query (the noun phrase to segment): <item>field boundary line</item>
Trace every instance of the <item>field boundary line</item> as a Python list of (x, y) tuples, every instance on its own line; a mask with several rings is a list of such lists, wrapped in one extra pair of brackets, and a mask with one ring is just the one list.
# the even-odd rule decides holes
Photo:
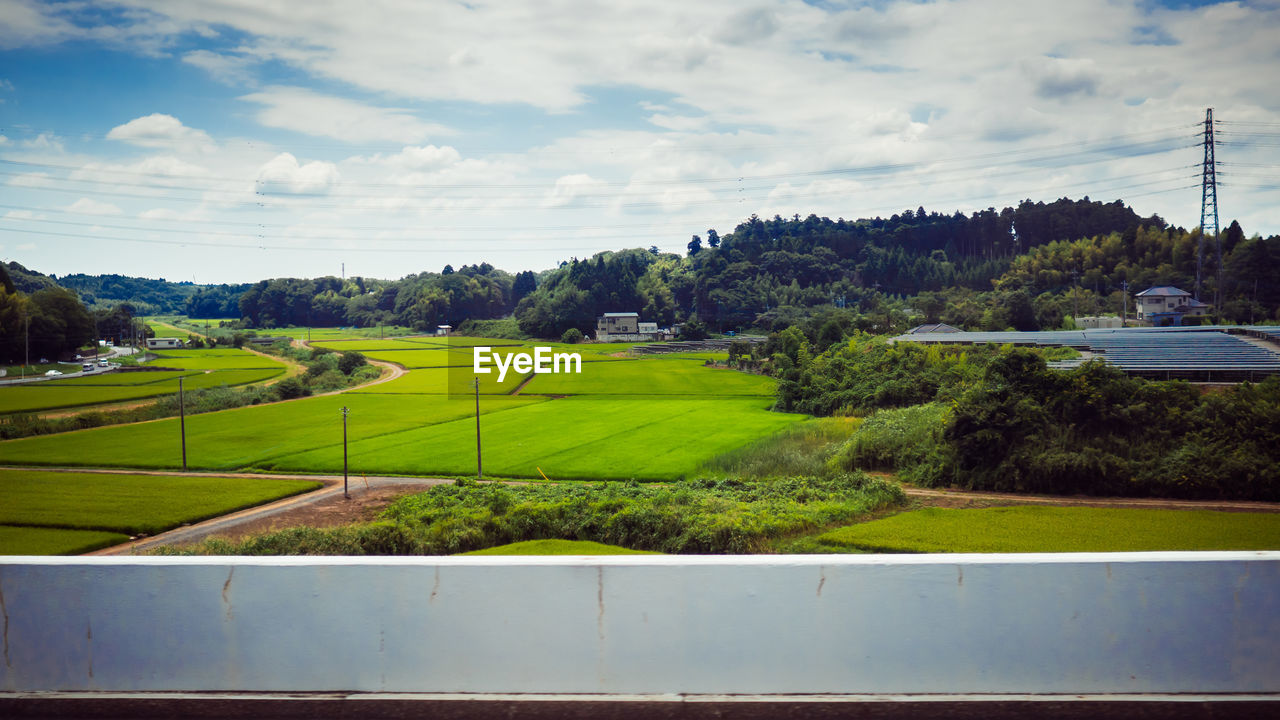
[(957, 499), (1006, 501), (1024, 504), (1066, 506), (1167, 509), (1210, 510), (1280, 513), (1280, 503), (1263, 501), (1202, 500), (1193, 500), (1166, 498), (1135, 498), (1108, 496), (1086, 496), (1078, 495), (1066, 496), (1038, 495), (962, 490), (943, 490), (913, 487), (903, 484), (903, 490), (910, 497), (937, 497)]

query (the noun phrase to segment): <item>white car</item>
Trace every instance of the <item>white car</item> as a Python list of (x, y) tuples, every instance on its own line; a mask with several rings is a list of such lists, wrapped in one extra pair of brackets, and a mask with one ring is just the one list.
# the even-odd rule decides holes
[(110, 364), (107, 360), (102, 360), (98, 362), (98, 367), (103, 368), (107, 368), (111, 365)]
[(61, 371), (54, 369), (46, 372), (45, 375), (51, 377), (64, 375)]

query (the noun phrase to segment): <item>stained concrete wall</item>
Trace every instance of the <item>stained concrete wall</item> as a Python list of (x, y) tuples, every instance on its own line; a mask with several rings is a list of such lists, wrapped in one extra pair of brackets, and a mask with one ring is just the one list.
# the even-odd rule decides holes
[(0, 558), (0, 600), (5, 622), (0, 691), (344, 691), (470, 693), (879, 693), (1280, 693), (1280, 553), (1137, 553), (1074, 555), (828, 556), (520, 558)]

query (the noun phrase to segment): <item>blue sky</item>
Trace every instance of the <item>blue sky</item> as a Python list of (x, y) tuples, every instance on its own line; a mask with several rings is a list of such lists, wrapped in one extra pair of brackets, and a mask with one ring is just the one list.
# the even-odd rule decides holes
[(473, 2), (273, 2), (265, 0), (62, 2), (0, 1), (0, 256), (48, 273), (117, 273), (214, 283), (339, 273), (387, 278), (482, 261), (510, 270), (541, 269), (602, 250), (655, 245), (674, 252), (711, 227), (724, 234), (753, 213), (859, 218), (923, 207), (947, 213), (1064, 197), (1114, 198), (1188, 228), (1199, 224), (1197, 125), (1211, 106), (1218, 120), (1221, 224), (1238, 219), (1249, 233), (1280, 233), (1280, 50), (1280, 2), (1152, 2), (1141, 0), (891, 2)]

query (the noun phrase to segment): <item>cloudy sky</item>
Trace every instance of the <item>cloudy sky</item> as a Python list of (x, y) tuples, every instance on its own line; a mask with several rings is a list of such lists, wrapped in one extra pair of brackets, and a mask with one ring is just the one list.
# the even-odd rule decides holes
[(200, 2), (0, 0), (0, 257), (49, 273), (116, 273), (209, 283), (345, 273), (386, 278), (482, 261), (513, 271), (548, 267), (602, 250), (655, 245), (674, 252), (711, 227), (724, 234), (753, 213), (861, 218), (917, 208), (951, 213), (1063, 197), (1117, 200), (1185, 227), (1198, 226), (1204, 109), (1215, 108), (1222, 226), (1237, 218), (1249, 233), (1280, 233), (1280, 0), (1221, 3), (1141, 0), (768, 1), (722, 0), (527, 2), (204, 0)]

